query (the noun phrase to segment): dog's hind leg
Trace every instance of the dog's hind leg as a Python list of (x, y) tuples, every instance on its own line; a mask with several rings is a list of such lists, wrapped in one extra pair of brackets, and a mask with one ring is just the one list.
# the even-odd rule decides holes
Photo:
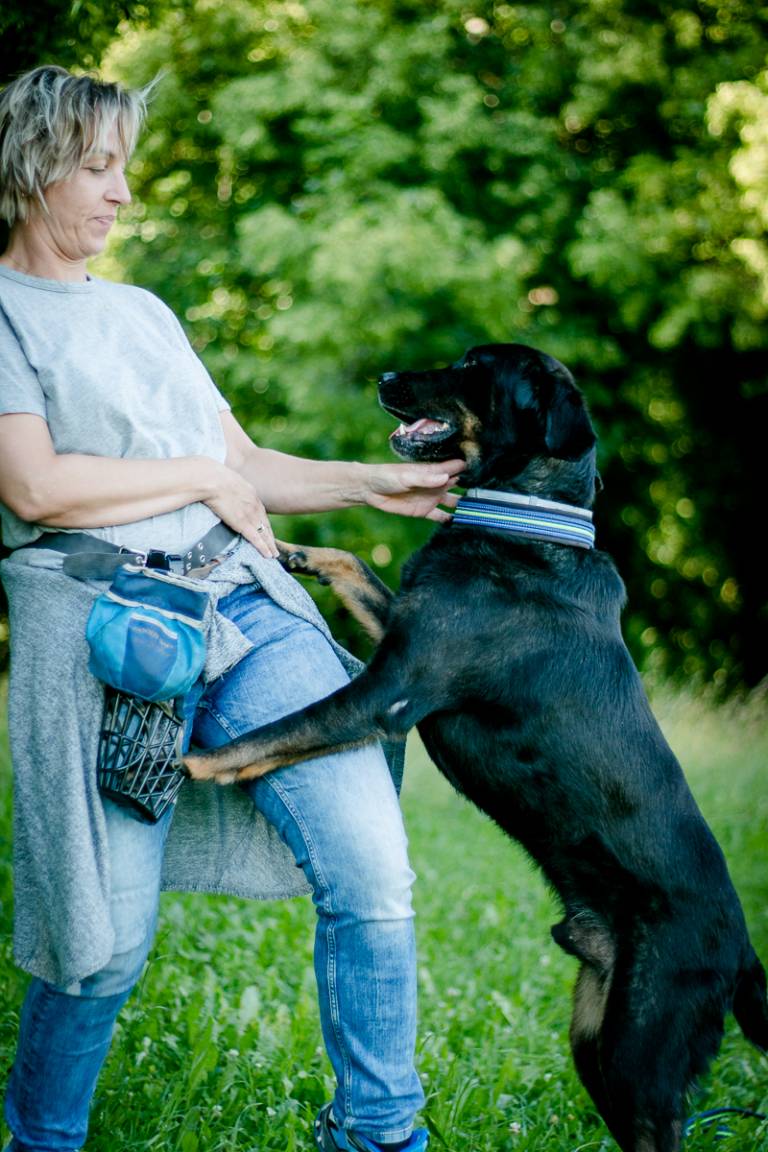
[[(680, 1152), (687, 1094), (716, 1053), (722, 1036), (724, 1011), (721, 988), (715, 978), (710, 985), (705, 974), (688, 973), (688, 984), (679, 971), (659, 971), (657, 966), (640, 967), (635, 956), (632, 965), (624, 966), (618, 957), (599, 1032), (574, 1045), (574, 1058), (578, 1069), (606, 1123), (623, 1152)], [(646, 961), (652, 953), (652, 948), (646, 952)]]
[[(682, 1136), (682, 1102), (687, 1084), (680, 1084), (678, 1091), (674, 1084), (652, 1083), (659, 1060), (659, 1052), (633, 1048), (625, 1034), (618, 1048), (604, 1035), (605, 1015), (608, 998), (604, 987), (589, 968), (585, 967), (580, 974), (571, 1033), (571, 1043), (575, 1067), (583, 1084), (622, 1152), (679, 1152)], [(677, 1081), (677, 1073), (671, 1072), (671, 1081)]]
[(564, 950), (582, 961), (574, 989), (570, 1039), (575, 1066), (581, 1080), (601, 1114), (607, 1121), (612, 1109), (601, 1069), (601, 1036), (611, 985), (615, 961), (616, 947), (612, 934), (605, 923), (587, 909), (572, 914), (552, 928), (552, 937)]
[(583, 1084), (606, 1123), (626, 1152), (640, 1152), (634, 1145), (621, 1143), (614, 1121), (615, 1103), (603, 1070), (603, 1031), (613, 980), (617, 949), (613, 933), (604, 918), (589, 908), (570, 909), (566, 917), (551, 928), (553, 939), (563, 950), (579, 959), (581, 963), (574, 990), (570, 1040), (575, 1067)]
[(574, 989), (573, 1010), (570, 1031), (570, 1041), (575, 1068), (583, 1084), (609, 1128), (613, 1129), (611, 1121), (613, 1106), (602, 1072), (601, 1061), (601, 1032), (611, 983), (588, 964), (582, 964)]
[(582, 962), (574, 990), (571, 1029), (571, 1042), (576, 1057), (576, 1050), (583, 1051), (585, 1061), (588, 1046), (601, 1032), (611, 985), (616, 957), (616, 943), (609, 926), (601, 916), (588, 908), (570, 910), (566, 918), (551, 928), (553, 939), (565, 951)]
[(322, 584), (329, 585), (344, 605), (374, 641), (379, 642), (385, 628), (394, 594), (363, 561), (353, 554), (339, 549), (309, 546), (299, 546), (277, 541), (281, 564), (290, 572), (315, 578)]

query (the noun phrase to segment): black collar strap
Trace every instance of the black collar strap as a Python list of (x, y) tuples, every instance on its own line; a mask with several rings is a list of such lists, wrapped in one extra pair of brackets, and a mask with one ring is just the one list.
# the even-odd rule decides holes
[(453, 524), (482, 527), (509, 532), (522, 537), (541, 540), (589, 549), (594, 547), (595, 533), (590, 510), (518, 493), (472, 488), (460, 499), (453, 515)]

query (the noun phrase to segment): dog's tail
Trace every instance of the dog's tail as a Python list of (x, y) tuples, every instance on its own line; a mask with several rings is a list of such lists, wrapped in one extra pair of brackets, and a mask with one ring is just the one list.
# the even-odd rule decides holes
[(764, 1051), (768, 1051), (768, 993), (765, 969), (753, 951), (749, 964), (740, 972), (735, 991), (733, 1003), (733, 1013), (746, 1038), (751, 1042)]

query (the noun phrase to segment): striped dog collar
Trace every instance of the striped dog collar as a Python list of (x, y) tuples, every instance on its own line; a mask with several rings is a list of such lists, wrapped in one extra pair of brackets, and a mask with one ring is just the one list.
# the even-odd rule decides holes
[(510, 532), (519, 536), (590, 549), (594, 547), (595, 533), (590, 510), (522, 494), (474, 488), (468, 490), (460, 500), (453, 514), (453, 524), (490, 528)]

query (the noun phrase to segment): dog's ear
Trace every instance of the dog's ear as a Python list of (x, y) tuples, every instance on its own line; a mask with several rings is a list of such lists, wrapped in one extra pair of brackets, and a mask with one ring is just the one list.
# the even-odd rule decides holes
[(520, 344), (491, 344), (472, 347), (457, 366), (466, 367), (477, 365), (491, 369), (495, 378), (495, 402), (502, 411), (509, 409), (509, 416), (500, 421), (501, 426), (510, 430), (517, 448), (524, 447), (534, 452), (544, 449), (553, 457), (563, 459), (576, 459), (595, 444), (596, 438), (583, 397), (576, 385), (570, 372), (560, 361), (534, 348)]
[(584, 398), (569, 378), (564, 378), (557, 372), (552, 397), (546, 411), (545, 438), (546, 447), (552, 456), (561, 459), (576, 459), (595, 444), (596, 438), (587, 410)]

